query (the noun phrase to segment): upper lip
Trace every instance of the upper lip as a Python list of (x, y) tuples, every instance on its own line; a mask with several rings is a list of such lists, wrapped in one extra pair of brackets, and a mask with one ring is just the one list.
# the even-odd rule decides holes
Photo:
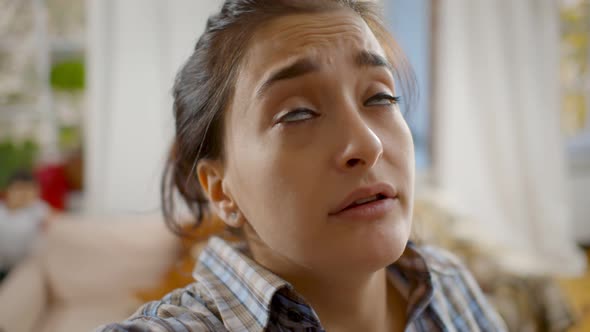
[(361, 187), (351, 192), (335, 209), (330, 212), (330, 215), (336, 214), (340, 212), (348, 207), (356, 201), (362, 199), (381, 194), (387, 198), (396, 198), (397, 194), (396, 190), (390, 184), (384, 183), (377, 183), (370, 186)]

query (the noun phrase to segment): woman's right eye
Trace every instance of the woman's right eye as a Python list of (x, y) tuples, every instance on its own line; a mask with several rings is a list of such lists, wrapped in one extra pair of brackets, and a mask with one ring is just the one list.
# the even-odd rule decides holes
[(289, 123), (302, 122), (313, 118), (317, 116), (317, 115), (314, 111), (304, 108), (299, 108), (289, 112), (283, 116), (279, 118), (278, 122), (281, 123)]

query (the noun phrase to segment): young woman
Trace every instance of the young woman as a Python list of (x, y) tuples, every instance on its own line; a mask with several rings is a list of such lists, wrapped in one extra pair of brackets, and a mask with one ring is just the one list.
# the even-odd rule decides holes
[(375, 5), (372, 1), (336, 0), (227, 0), (218, 14), (211, 17), (190, 58), (179, 72), (174, 88), (176, 133), (163, 188), (164, 214), (173, 226), (173, 191), (178, 190), (199, 222), (208, 210), (242, 233), (246, 244), (242, 250), (214, 237), (201, 255), (195, 273), (196, 282), (142, 307), (127, 321), (102, 327), (100, 331), (471, 331), (504, 331), (503, 323), (484, 298), (472, 277), (452, 255), (432, 248), (419, 248), (409, 241), (412, 218), (414, 182), (414, 155), (412, 137), (398, 106), (399, 98), (411, 99), (412, 74), (400, 51), (380, 19)]

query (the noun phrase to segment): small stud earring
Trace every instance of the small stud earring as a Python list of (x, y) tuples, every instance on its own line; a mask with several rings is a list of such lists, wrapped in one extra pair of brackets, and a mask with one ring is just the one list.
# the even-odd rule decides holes
[(229, 216), (231, 220), (235, 221), (236, 220), (238, 216), (237, 212), (233, 211), (235, 212), (231, 212)]

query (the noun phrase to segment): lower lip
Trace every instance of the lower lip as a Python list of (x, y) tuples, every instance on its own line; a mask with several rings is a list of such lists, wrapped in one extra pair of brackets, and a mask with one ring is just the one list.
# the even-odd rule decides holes
[(380, 218), (384, 216), (392, 210), (398, 200), (397, 198), (387, 198), (383, 199), (344, 210), (335, 214), (329, 216), (334, 217), (341, 219), (346, 219), (358, 221), (372, 221)]

